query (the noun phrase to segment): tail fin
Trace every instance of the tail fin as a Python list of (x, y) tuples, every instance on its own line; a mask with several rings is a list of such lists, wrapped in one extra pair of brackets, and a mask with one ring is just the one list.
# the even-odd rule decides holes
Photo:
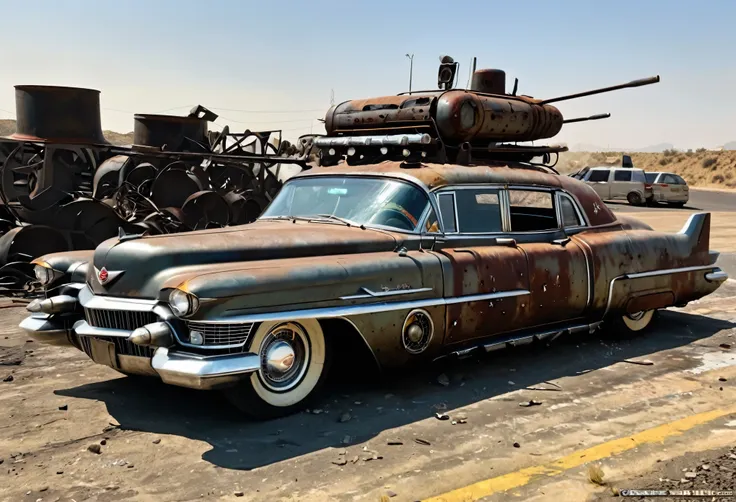
[(710, 213), (694, 213), (689, 218), (679, 233), (687, 236), (693, 254), (698, 253), (709, 253), (710, 227), (711, 217)]

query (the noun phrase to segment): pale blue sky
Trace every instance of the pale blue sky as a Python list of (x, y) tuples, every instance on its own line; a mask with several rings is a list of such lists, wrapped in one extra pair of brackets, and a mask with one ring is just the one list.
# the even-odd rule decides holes
[[(186, 112), (184, 105), (203, 104), (224, 116), (218, 122), (249, 128), (281, 127), (291, 136), (324, 130), (317, 120), (329, 106), (332, 88), (336, 101), (401, 92), (407, 89), (409, 62), (404, 53), (414, 53), (414, 88), (436, 88), (438, 55), (451, 54), (460, 64), (459, 86), (466, 84), (470, 58), (478, 56), (478, 68), (495, 67), (506, 70), (509, 91), (515, 76), (520, 79), (519, 92), (542, 98), (659, 74), (660, 84), (558, 104), (566, 117), (612, 112), (609, 120), (568, 125), (554, 141), (632, 147), (672, 141), (679, 148), (713, 147), (736, 139), (736, 4), (733, 0), (501, 1), (438, 2), (434, 0), (267, 2), (224, 0), (32, 1), (0, 0), (3, 21), (0, 33), (0, 118), (12, 118), (15, 109), (13, 84), (79, 85), (101, 90), (103, 127), (123, 132), (132, 130), (132, 115), (117, 110), (140, 112)], [(249, 113), (224, 109), (279, 112)]]

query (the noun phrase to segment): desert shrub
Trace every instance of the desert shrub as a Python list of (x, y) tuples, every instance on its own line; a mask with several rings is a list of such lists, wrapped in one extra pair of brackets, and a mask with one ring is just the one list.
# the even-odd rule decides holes
[(733, 178), (733, 173), (732, 171), (728, 171), (724, 174), (725, 178), (725, 179), (729, 180)]
[(662, 157), (659, 161), (659, 165), (665, 166), (666, 165), (670, 163), (670, 159), (666, 157)]
[(720, 174), (716, 174), (712, 176), (711, 181), (713, 183), (723, 183), (725, 180), (724, 176)]
[(688, 158), (689, 157), (693, 155), (693, 151), (692, 149), (688, 149), (685, 154)]
[(670, 157), (675, 155), (678, 153), (676, 149), (672, 148), (674, 149), (665, 149), (663, 152), (664, 156), (666, 157)]
[(709, 168), (707, 167), (715, 168), (711, 166), (713, 166), (717, 163), (717, 159), (712, 157), (711, 157), (704, 159), (702, 162), (702, 167), (704, 168)]
[(696, 153), (702, 153), (707, 151), (707, 149), (701, 147), (696, 150)]

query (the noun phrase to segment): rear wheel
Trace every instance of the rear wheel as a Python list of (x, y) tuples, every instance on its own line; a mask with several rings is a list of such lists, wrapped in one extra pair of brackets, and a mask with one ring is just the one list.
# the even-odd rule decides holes
[(631, 205), (635, 205), (637, 206), (642, 204), (642, 198), (640, 194), (636, 192), (630, 192), (627, 196), (627, 200)]
[(609, 325), (607, 330), (614, 338), (625, 338), (638, 335), (644, 333), (651, 328), (657, 316), (657, 309), (651, 309), (634, 313), (624, 314), (614, 319)]
[(249, 417), (260, 419), (268, 419), (292, 414), (304, 408), (322, 385), (326, 377), (331, 355), (322, 328), (315, 318), (295, 321), (262, 323), (255, 334), (251, 343), (251, 351), (259, 355), (261, 362), (260, 369), (234, 387), (223, 390), (228, 400)]

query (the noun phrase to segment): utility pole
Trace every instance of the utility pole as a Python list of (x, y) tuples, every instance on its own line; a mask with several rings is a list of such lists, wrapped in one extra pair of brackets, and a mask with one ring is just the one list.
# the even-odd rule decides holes
[(406, 56), (410, 61), (410, 65), (409, 86), (409, 94), (411, 94), (412, 86), (413, 63), (414, 54), (412, 53), (411, 55), (407, 53)]

